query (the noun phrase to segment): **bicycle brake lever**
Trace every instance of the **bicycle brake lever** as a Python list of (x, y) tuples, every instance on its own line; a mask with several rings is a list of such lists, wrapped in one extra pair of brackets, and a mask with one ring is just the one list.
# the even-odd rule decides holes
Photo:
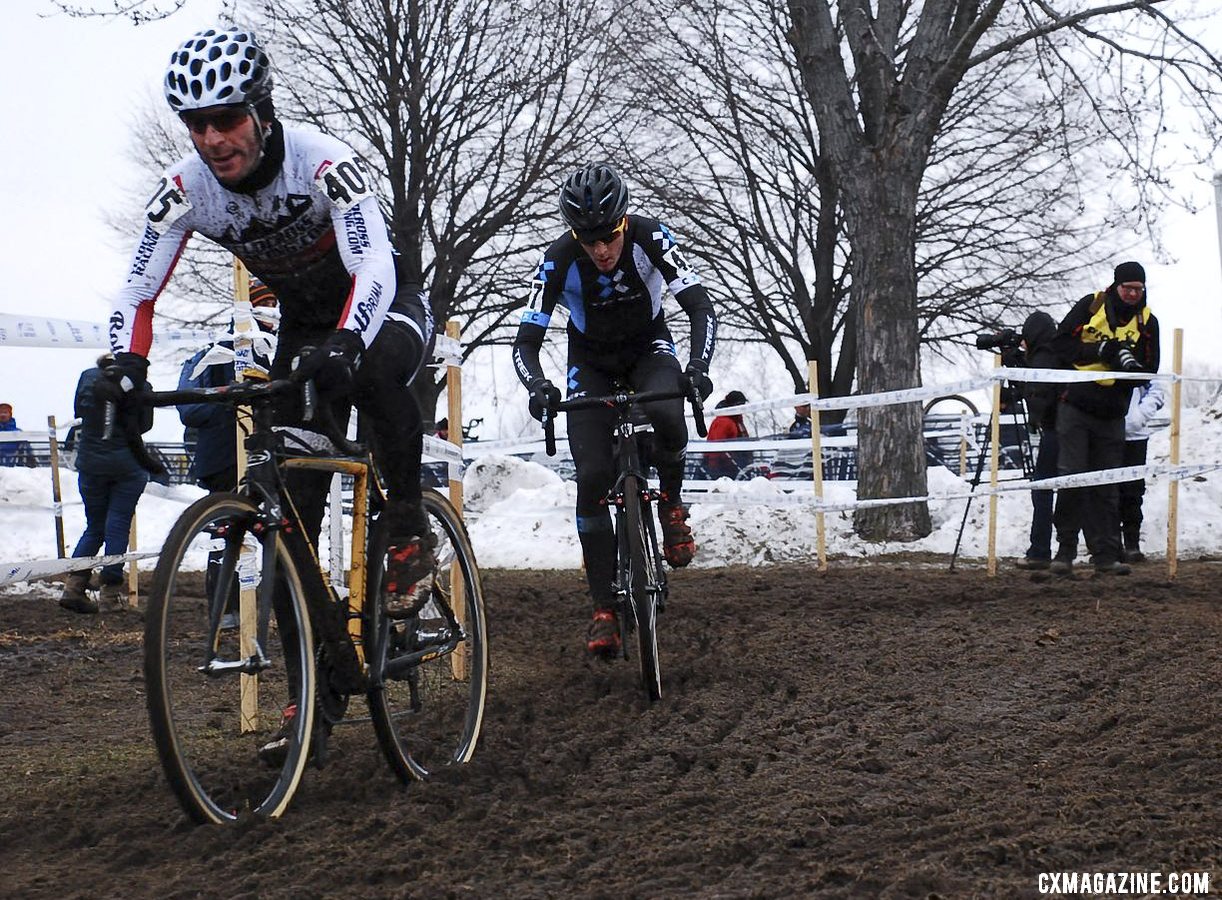
[(547, 456), (552, 457), (556, 455), (556, 447), (554, 429), (554, 415), (552, 411), (549, 407), (545, 407), (541, 419), (545, 434), (545, 451)]

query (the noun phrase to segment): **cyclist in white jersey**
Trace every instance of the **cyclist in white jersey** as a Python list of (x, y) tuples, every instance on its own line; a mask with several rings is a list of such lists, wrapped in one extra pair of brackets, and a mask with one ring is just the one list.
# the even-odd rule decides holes
[[(283, 126), (274, 114), (270, 60), (251, 31), (219, 27), (196, 33), (173, 52), (164, 83), (166, 99), (188, 128), (196, 152), (167, 169), (147, 206), (144, 230), (110, 319), (109, 336), (118, 371), (112, 389), (116, 396), (143, 383), (147, 373), (154, 304), (191, 232), (198, 233), (231, 251), (278, 296), (282, 315), (278, 348), (271, 370), (272, 378), (285, 377), (303, 348), (312, 349), (298, 362), (298, 372), (311, 374), (343, 423), (352, 402), (372, 420), (373, 447), (388, 486), (387, 518), (391, 545), (385, 585), (390, 593), (403, 593), (432, 566), (432, 541), (420, 503), (421, 413), (408, 387), (426, 357), (433, 338), (432, 315), (416, 273), (410, 273), (394, 251), (370, 177), (352, 147), (320, 132)], [(317, 536), (323, 510), (327, 477), (294, 472), (305, 528)], [(300, 412), (293, 403), (277, 413), (281, 424), (299, 424)]]

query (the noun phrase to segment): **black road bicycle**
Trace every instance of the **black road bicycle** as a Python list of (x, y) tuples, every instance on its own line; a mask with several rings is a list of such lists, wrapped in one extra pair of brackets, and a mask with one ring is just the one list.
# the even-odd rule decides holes
[[(616, 479), (607, 496), (607, 502), (614, 511), (617, 557), (614, 597), (617, 617), (623, 632), (621, 655), (627, 660), (631, 634), (636, 634), (637, 656), (641, 684), (651, 702), (658, 700), (663, 693), (657, 641), (657, 614), (665, 609), (668, 592), (666, 571), (658, 540), (652, 506), (659, 500), (659, 492), (648, 485), (648, 467), (643, 458), (641, 434), (650, 430), (638, 410), (639, 405), (653, 401), (687, 398), (691, 404), (698, 433), (702, 438), (707, 435), (700, 395), (689, 385), (683, 390), (632, 393), (626, 386), (617, 385), (615, 393), (604, 396), (580, 397), (560, 402), (556, 411), (569, 411), (602, 407), (611, 409), (615, 416), (612, 433), (616, 463)], [(545, 409), (542, 422), (545, 432), (547, 455), (555, 456), (554, 413)]]
[[(287, 449), (286, 430), (272, 427), (273, 403), (304, 387), (290, 379), (150, 394), (153, 406), (208, 402), (249, 409), (246, 476), (235, 493), (212, 493), (189, 506), (169, 532), (154, 573), (146, 615), (144, 668), (152, 733), (166, 777), (186, 813), (198, 823), (227, 823), (246, 815), (279, 817), (291, 801), (308, 761), (325, 764), (330, 731), (346, 717), (351, 696), (363, 693), (376, 735), (390, 768), (404, 782), (471, 759), (480, 733), (486, 694), (488, 659), (486, 622), (480, 576), (466, 531), (454, 508), (438, 494), (426, 490), (423, 502), (436, 543), (436, 566), (413, 587), (412, 601), (388, 616), (382, 586), (388, 537), (379, 514), (384, 502), (373, 459), (364, 446), (346, 440), (306, 389), (307, 416), (316, 415), (322, 433), (296, 432), (312, 441), (313, 449)], [(323, 569), (317, 547), (307, 537), (284, 476), (294, 468), (350, 476), (354, 482), (347, 582), (336, 587)], [(270, 763), (258, 753), (280, 729), (287, 710), (288, 747)], [(237, 602), (241, 626), (230, 631), (222, 627), (223, 614)]]

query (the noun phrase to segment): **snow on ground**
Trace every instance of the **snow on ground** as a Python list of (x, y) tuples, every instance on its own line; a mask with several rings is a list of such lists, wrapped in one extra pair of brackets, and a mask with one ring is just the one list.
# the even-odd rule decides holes
[[(574, 516), (575, 486), (540, 465), (510, 457), (488, 456), (470, 465), (463, 485), (471, 537), (481, 566), (535, 569), (576, 569), (581, 561)], [(798, 495), (813, 496), (813, 487), (756, 479), (750, 482), (718, 481), (713, 492), (718, 502), (694, 503), (690, 520), (700, 549), (694, 565), (705, 567), (797, 562), (816, 558), (816, 518), (812, 510), (784, 499), (784, 487), (796, 487)], [(0, 563), (50, 558), (56, 555), (49, 469), (0, 468)], [(947, 469), (929, 470), (930, 510), (935, 530), (923, 540), (906, 543), (868, 543), (852, 533), (852, 512), (826, 513), (826, 539), (828, 554), (863, 558), (889, 552), (926, 552), (950, 556), (963, 514), (965, 501), (944, 499), (964, 492), (967, 484)], [(1181, 557), (1222, 554), (1222, 470), (1181, 481), (1178, 504), (1178, 546)], [(183, 507), (203, 493), (194, 487), (149, 487), (137, 511), (139, 550), (157, 550)], [(1181, 463), (1222, 465), (1222, 404), (1210, 408), (1185, 410), (1182, 418)], [(998, 504), (997, 554), (1004, 558), (1021, 556), (1026, 550), (1031, 508), (1027, 492), (1001, 494)], [(1161, 478), (1147, 482), (1143, 536), (1146, 547), (1157, 554), (1165, 548), (1169, 480)], [(959, 555), (978, 560), (987, 555), (988, 500), (984, 496), (972, 502)], [(65, 471), (62, 489), (67, 549), (70, 553), (83, 528), (84, 517), (73, 473)], [(1169, 461), (1169, 431), (1161, 430), (1150, 440), (1150, 463)], [(830, 503), (853, 500), (853, 483), (826, 482), (825, 497)], [(149, 558), (141, 566), (150, 569), (155, 562)]]

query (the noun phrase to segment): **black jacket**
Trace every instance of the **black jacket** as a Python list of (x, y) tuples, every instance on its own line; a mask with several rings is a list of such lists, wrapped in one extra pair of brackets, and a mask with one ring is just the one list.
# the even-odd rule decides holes
[[(141, 473), (144, 469), (131, 445), (131, 439), (142, 443), (140, 438), (142, 422), (138, 413), (120, 412), (112, 436), (108, 439), (104, 437), (104, 402), (95, 395), (94, 385), (104, 375), (100, 368), (94, 367), (84, 371), (79, 378), (74, 400), (74, 412), (82, 421), (77, 431), (77, 446), (76, 469), (87, 474), (119, 477)], [(143, 431), (151, 427), (151, 409), (148, 409), (148, 425)]]
[[(1095, 294), (1088, 294), (1077, 302), (1060, 324), (1052, 348), (1067, 369), (1077, 364), (1104, 363), (1100, 356), (1101, 343), (1083, 340), (1083, 329), (1091, 319)], [(1090, 414), (1103, 418), (1125, 418), (1134, 381), (1116, 379), (1112, 385), (1103, 385), (1093, 382), (1068, 383), (1061, 395), (1062, 400)], [(1160, 341), (1158, 320), (1151, 313), (1140, 330), (1133, 352), (1143, 370), (1152, 374), (1157, 372), (1160, 364)], [(1104, 292), (1104, 305), (1109, 326), (1118, 327), (1130, 321), (1147, 304), (1145, 295), (1137, 306), (1130, 307), (1120, 300), (1113, 285)]]
[[(1039, 311), (1031, 314), (1023, 324), (1022, 337), (1026, 347), (1024, 365), (1031, 368), (1048, 369), (1064, 368), (1065, 364), (1052, 348), (1057, 334), (1057, 323), (1048, 313)], [(1064, 384), (1043, 382), (1030, 382), (1022, 384), (1022, 392), (1027, 408), (1029, 426), (1031, 431), (1055, 429), (1056, 413), (1059, 395), (1064, 389)]]

